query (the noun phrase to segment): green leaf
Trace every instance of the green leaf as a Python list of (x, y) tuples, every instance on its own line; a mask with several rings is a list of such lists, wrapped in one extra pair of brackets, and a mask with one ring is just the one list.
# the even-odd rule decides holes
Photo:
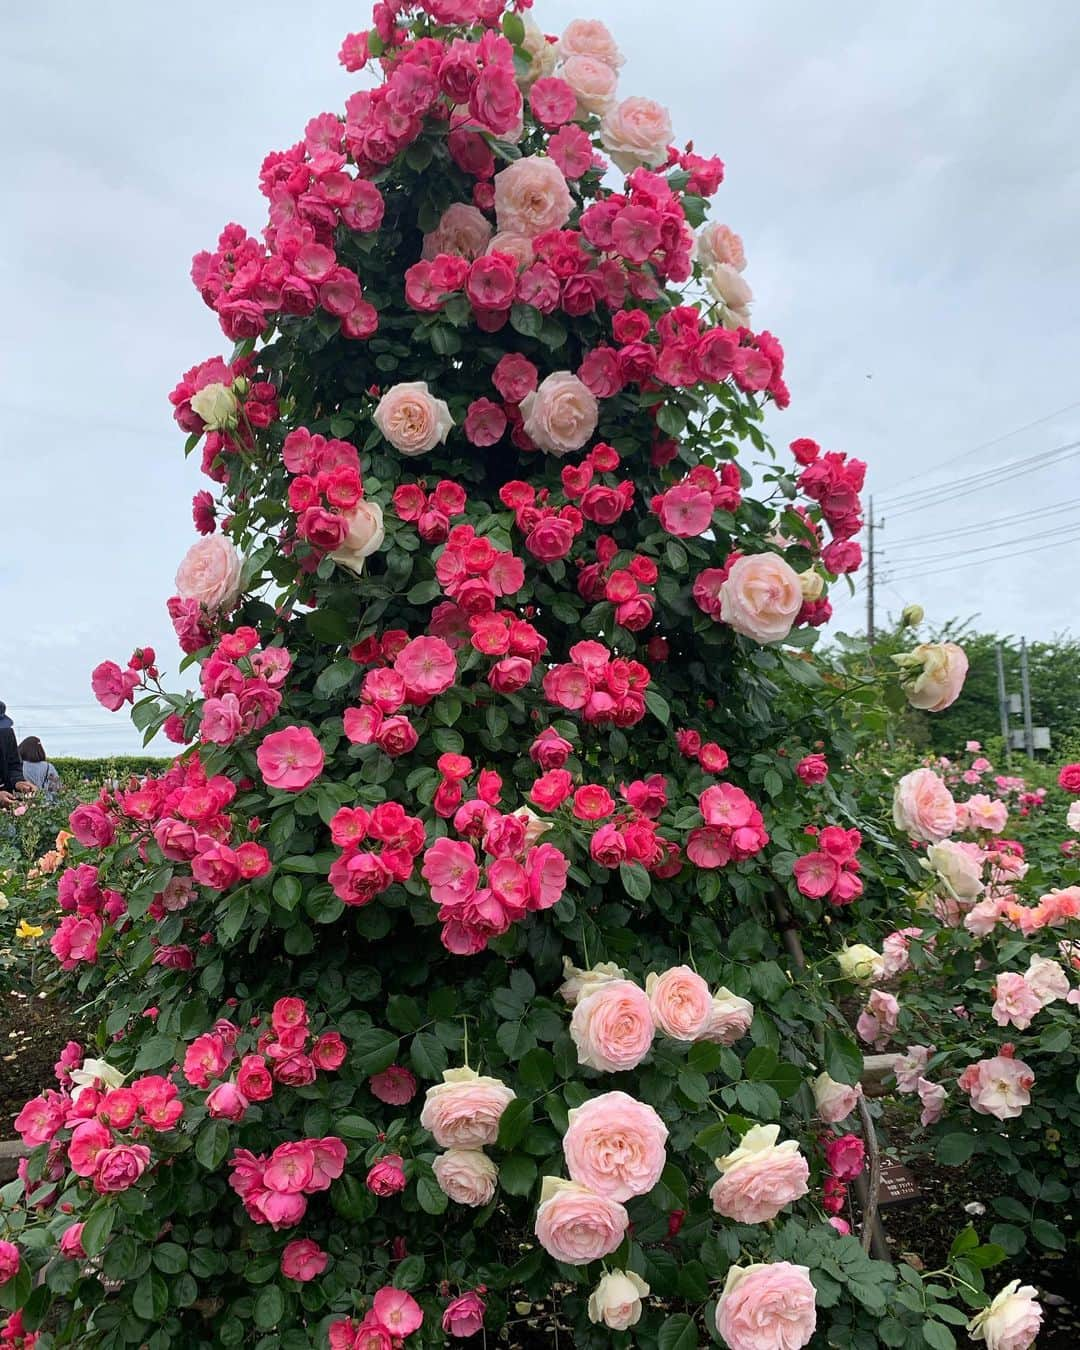
[(699, 1343), (697, 1332), (692, 1318), (684, 1313), (676, 1313), (667, 1319), (661, 1327), (656, 1342), (658, 1350), (697, 1350)]
[(426, 1267), (426, 1260), (422, 1255), (414, 1254), (404, 1258), (395, 1269), (393, 1279), (394, 1287), (407, 1290), (418, 1288), (424, 1279)]
[(1023, 1249), (1026, 1244), (1027, 1236), (1023, 1229), (1013, 1224), (1007, 1223), (992, 1224), (989, 1235), (992, 1243), (1002, 1249), (1009, 1255), (1015, 1255)]
[(620, 863), (619, 872), (624, 889), (631, 898), (640, 902), (648, 898), (651, 891), (651, 878), (642, 864), (635, 862), (631, 863)]
[(531, 306), (517, 302), (511, 309), (510, 322), (512, 327), (519, 333), (526, 337), (535, 338), (539, 337), (543, 326), (543, 316), (540, 311)]
[(935, 1151), (935, 1155), (938, 1161), (948, 1166), (958, 1166), (967, 1162), (973, 1154), (977, 1141), (974, 1135), (958, 1132), (954, 1132), (944, 1136), (938, 1141)]
[(152, 1035), (141, 1044), (134, 1066), (135, 1071), (156, 1068), (173, 1061), (176, 1056), (176, 1042), (173, 1037), (162, 1035)]
[(525, 40), (526, 32), (524, 22), (517, 13), (510, 12), (504, 15), (502, 23), (502, 30), (507, 39), (516, 47), (522, 46)]
[(154, 1246), (151, 1252), (153, 1263), (164, 1275), (176, 1275), (185, 1270), (187, 1266), (188, 1260), (185, 1248), (177, 1243), (165, 1242)]
[(417, 606), (427, 604), (441, 594), (441, 590), (439, 582), (435, 580), (431, 580), (418, 583), (411, 587), (406, 596), (409, 603)]
[(1054, 1250), (1064, 1250), (1066, 1246), (1066, 1241), (1061, 1229), (1054, 1224), (1044, 1219), (1034, 1219), (1031, 1224), (1031, 1233), (1042, 1246)]
[(554, 1060), (550, 1052), (538, 1046), (522, 1057), (518, 1065), (518, 1074), (523, 1084), (531, 1088), (547, 1090), (555, 1080)]
[(934, 1350), (955, 1350), (956, 1344), (955, 1338), (951, 1330), (941, 1322), (933, 1321), (928, 1321), (923, 1324), (922, 1332), (925, 1342)]
[(328, 698), (347, 687), (359, 672), (357, 665), (349, 658), (345, 657), (324, 668), (315, 681), (314, 691), (320, 698)]
[(668, 725), (670, 721), (670, 708), (667, 702), (655, 688), (650, 687), (646, 689), (644, 697), (647, 708), (663, 725)]
[(422, 1032), (413, 1037), (410, 1050), (410, 1061), (417, 1074), (422, 1078), (435, 1080), (440, 1078), (448, 1063), (447, 1053), (445, 1048), (431, 1032)]
[(136, 1284), (132, 1298), (132, 1307), (136, 1315), (147, 1321), (156, 1322), (164, 1315), (168, 1305), (168, 1288), (162, 1276), (156, 1272), (150, 1271), (143, 1275)]
[(195, 1154), (197, 1159), (207, 1170), (214, 1171), (218, 1169), (229, 1150), (230, 1143), (228, 1126), (224, 1120), (209, 1120), (201, 1127), (195, 1146)]
[(529, 1194), (537, 1178), (537, 1166), (532, 1159), (523, 1154), (513, 1152), (499, 1163), (499, 1184), (507, 1193), (518, 1196), (524, 1196)]
[(400, 1042), (398, 1037), (377, 1027), (369, 1027), (361, 1030), (353, 1039), (351, 1062), (358, 1071), (367, 1076), (377, 1073), (386, 1068), (396, 1060)]
[(687, 419), (684, 411), (676, 405), (668, 403), (660, 407), (656, 414), (656, 421), (659, 428), (668, 436), (675, 438), (679, 437), (686, 428)]
[(112, 1231), (117, 1211), (112, 1204), (106, 1203), (95, 1208), (84, 1224), (81, 1239), (83, 1247), (88, 1257), (94, 1257), (102, 1251)]
[(423, 1210), (430, 1215), (440, 1215), (446, 1211), (448, 1204), (448, 1198), (442, 1191), (433, 1177), (423, 1175), (417, 1180), (416, 1189), (418, 1202)]
[(271, 1284), (262, 1289), (255, 1301), (253, 1312), (253, 1319), (256, 1326), (264, 1330), (269, 1330), (281, 1323), (285, 1310), (285, 1299), (278, 1285)]
[(520, 1098), (516, 1098), (510, 1102), (501, 1115), (497, 1141), (500, 1148), (513, 1149), (524, 1136), (532, 1119), (532, 1104), (528, 1101)]
[(863, 1057), (854, 1040), (831, 1027), (826, 1027), (824, 1035), (825, 1043), (825, 1066), (829, 1076), (839, 1083), (854, 1085), (859, 1082), (863, 1069)]

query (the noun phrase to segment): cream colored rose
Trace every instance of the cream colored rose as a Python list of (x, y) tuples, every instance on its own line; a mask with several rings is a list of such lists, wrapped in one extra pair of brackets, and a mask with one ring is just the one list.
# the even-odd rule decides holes
[(801, 591), (804, 601), (813, 602), (820, 598), (825, 588), (824, 578), (815, 569), (811, 568), (798, 574)]
[(588, 1317), (593, 1324), (602, 1324), (612, 1330), (625, 1330), (637, 1323), (641, 1317), (642, 1309), (641, 1299), (649, 1294), (651, 1287), (634, 1272), (614, 1270), (604, 1274), (588, 1300)]
[(997, 1294), (988, 1307), (981, 1310), (968, 1322), (967, 1329), (973, 1341), (984, 1342), (989, 1350), (1025, 1350), (1034, 1343), (1041, 1325), (1043, 1313), (1037, 1298), (1037, 1290), (1031, 1286), (1022, 1286), (1015, 1278)]
[(933, 712), (943, 711), (955, 702), (963, 688), (968, 668), (968, 660), (962, 648), (954, 643), (940, 643), (921, 644), (908, 653), (893, 657), (894, 663), (900, 667), (900, 683), (911, 705), (921, 710)]
[(652, 100), (633, 96), (617, 104), (605, 114), (600, 127), (601, 143), (617, 166), (628, 174), (638, 167), (657, 168), (665, 163), (673, 136), (673, 131), (668, 110)]
[(741, 238), (725, 224), (715, 222), (705, 226), (697, 236), (695, 244), (694, 256), (704, 270), (719, 264), (725, 264), (740, 272), (745, 268), (746, 259)]
[(557, 44), (558, 59), (565, 61), (575, 56), (582, 55), (602, 61), (616, 71), (624, 64), (624, 58), (610, 30), (599, 20), (577, 19), (568, 24)]
[(363, 570), (365, 559), (380, 548), (384, 542), (385, 534), (382, 509), (377, 502), (361, 499), (353, 509), (348, 518), (348, 532), (342, 545), (330, 555), (332, 559), (359, 575)]
[(702, 1039), (725, 1045), (732, 1045), (748, 1031), (753, 1020), (754, 1010), (752, 1003), (743, 997), (735, 995), (722, 985), (713, 994), (711, 1017)]
[(1057, 961), (1037, 955), (1033, 955), (1024, 977), (1028, 985), (1038, 998), (1043, 1007), (1059, 999), (1066, 999), (1070, 991), (1070, 985), (1065, 970)]
[(1074, 833), (1080, 833), (1080, 798), (1071, 804), (1067, 812), (1066, 821), (1067, 828)]
[(553, 822), (549, 819), (542, 817), (527, 806), (522, 806), (512, 813), (525, 823), (525, 847), (530, 849), (548, 830), (552, 829)]
[(599, 411), (596, 397), (577, 376), (566, 370), (549, 375), (535, 392), (528, 394), (520, 404), (525, 432), (540, 449), (559, 457), (582, 448), (589, 441), (596, 429)]
[(203, 421), (207, 431), (234, 429), (237, 425), (239, 406), (232, 388), (222, 383), (214, 383), (206, 386), (193, 395), (190, 401), (191, 408)]
[(861, 1092), (861, 1088), (839, 1083), (823, 1072), (811, 1084), (819, 1117), (826, 1123), (836, 1123), (844, 1119), (855, 1109)]
[(596, 58), (586, 55), (576, 55), (571, 57), (560, 66), (559, 75), (570, 87), (577, 98), (577, 111), (579, 116), (606, 114), (615, 103), (618, 81), (616, 72), (611, 66)]
[(928, 846), (926, 858), (927, 864), (947, 886), (956, 898), (963, 901), (974, 900), (983, 891), (982, 870), (982, 853), (978, 847), (948, 840)]
[(724, 1157), (714, 1160), (720, 1176), (709, 1191), (713, 1206), (718, 1213), (739, 1223), (761, 1223), (774, 1219), (785, 1206), (808, 1193), (809, 1166), (794, 1139), (778, 1143), (780, 1127), (775, 1125), (753, 1125), (743, 1136), (737, 1148)]
[(456, 202), (446, 209), (435, 230), (423, 236), (422, 257), (429, 260), (441, 253), (460, 256), (472, 260), (484, 254), (493, 231), (490, 222), (478, 208), (468, 203)]
[(69, 1076), (75, 1087), (71, 1095), (73, 1101), (77, 1101), (83, 1091), (99, 1082), (107, 1091), (123, 1086), (126, 1075), (103, 1060), (86, 1058), (80, 1067), (71, 1070)]
[(753, 295), (751, 288), (738, 271), (730, 265), (723, 263), (717, 263), (708, 268), (705, 272), (706, 285), (710, 293), (724, 308), (726, 327), (726, 315), (742, 316), (748, 314)]
[(432, 395), (426, 382), (406, 382), (395, 385), (382, 396), (373, 415), (374, 422), (385, 439), (402, 454), (411, 457), (426, 453), (445, 441), (454, 424), (447, 404)]
[(571, 213), (573, 202), (565, 177), (554, 160), (538, 156), (528, 156), (513, 162), (494, 177), (495, 210), (499, 232), (525, 236), (530, 238), (565, 225)]
[(548, 42), (543, 31), (531, 16), (527, 15), (524, 19), (525, 35), (520, 47), (530, 58), (527, 71), (517, 75), (517, 83), (523, 89), (529, 89), (538, 79), (553, 75), (558, 57), (557, 45)]
[(865, 944), (854, 944), (844, 947), (836, 954), (836, 961), (845, 977), (857, 983), (869, 983), (881, 978), (884, 970), (884, 956)]
[(798, 576), (786, 561), (775, 553), (742, 555), (731, 567), (720, 589), (721, 619), (738, 632), (761, 643), (777, 641), (787, 637), (804, 601)]
[(481, 1076), (468, 1067), (444, 1070), (442, 1083), (428, 1088), (420, 1118), (421, 1125), (432, 1133), (439, 1147), (472, 1150), (496, 1142), (501, 1115), (516, 1094), (502, 1082), (494, 1078)]
[(590, 969), (586, 970), (575, 967), (569, 957), (563, 956), (564, 983), (559, 987), (557, 992), (570, 1007), (575, 1007), (579, 999), (602, 984), (626, 978), (626, 972), (615, 963), (611, 962), (599, 963)]
[(455, 1203), (473, 1207), (480, 1207), (490, 1202), (494, 1195), (498, 1172), (497, 1166), (486, 1154), (479, 1150), (452, 1148), (437, 1157), (432, 1165), (435, 1178), (441, 1190)]

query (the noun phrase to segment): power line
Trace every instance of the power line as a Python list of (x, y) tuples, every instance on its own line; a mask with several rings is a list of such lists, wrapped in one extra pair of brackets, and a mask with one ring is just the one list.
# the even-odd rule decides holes
[[(950, 567), (936, 569), (935, 575), (962, 570), (975, 566), (986, 566), (1002, 561), (1011, 561), (1015, 558), (1026, 556), (1051, 549), (1059, 549), (1064, 545), (1080, 540), (1080, 532), (1074, 536), (1053, 543), (1040, 545), (1036, 547), (1007, 554), (1001, 557), (982, 559), (956, 564)], [(919, 570), (890, 578), (895, 583), (926, 578)]]
[(932, 509), (955, 499), (996, 487), (1023, 474), (1050, 467), (1057, 467), (1063, 462), (1080, 452), (1080, 440), (1057, 448), (1045, 456), (1036, 456), (1025, 460), (1013, 462), (990, 474), (955, 481), (938, 495), (910, 502), (900, 502), (900, 509), (892, 509), (890, 513), (893, 518), (917, 511)]
[(898, 494), (892, 498), (894, 506), (906, 507), (911, 501), (966, 489), (984, 480), (1021, 471), (1033, 465), (1051, 461), (1080, 446), (1079, 440), (1032, 455), (1002, 463), (963, 478), (951, 480), (933, 487), (915, 489)]
[[(1066, 524), (1051, 530), (1044, 530), (1031, 534), (980, 546), (962, 549), (944, 553), (934, 554), (918, 559), (919, 565), (982, 553), (1010, 548), (1017, 543), (1024, 543), (1031, 540), (1046, 539), (1077, 530), (1079, 522), (1071, 521)], [(914, 559), (905, 559), (899, 564), (909, 566), (917, 560)]]
[(888, 548), (906, 548), (924, 544), (948, 540), (959, 537), (1014, 525), (1021, 522), (1044, 515), (1051, 515), (1080, 505), (1080, 498), (1075, 498), (1055, 505), (1036, 508), (1029, 511), (976, 522), (920, 536), (907, 536), (890, 542)]

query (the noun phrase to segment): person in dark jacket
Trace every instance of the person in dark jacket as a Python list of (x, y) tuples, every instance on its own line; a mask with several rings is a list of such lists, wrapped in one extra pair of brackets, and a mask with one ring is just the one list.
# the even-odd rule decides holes
[(15, 804), (16, 794), (33, 792), (33, 786), (25, 780), (12, 720), (6, 715), (6, 705), (0, 700), (0, 806), (9, 806)]

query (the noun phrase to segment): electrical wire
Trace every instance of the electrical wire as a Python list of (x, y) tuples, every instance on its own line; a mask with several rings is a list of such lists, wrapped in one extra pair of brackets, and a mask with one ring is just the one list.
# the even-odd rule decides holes
[[(988, 559), (978, 559), (934, 570), (935, 576), (976, 566), (985, 566), (1037, 553), (1051, 549), (1059, 549), (1063, 546), (1080, 540), (1080, 531), (1076, 535), (1050, 543)], [(899, 575), (893, 575), (888, 579), (894, 583), (926, 578), (922, 571), (913, 571)]]
[(999, 480), (1003, 481), (1027, 470), (1034, 470), (1069, 457), (1080, 448), (1080, 441), (1074, 441), (1034, 455), (1006, 462), (965, 478), (951, 480), (935, 487), (918, 489), (900, 494), (892, 499), (892, 504), (887, 508), (894, 516), (922, 506), (932, 504), (930, 499), (938, 497), (947, 498), (964, 492), (980, 490)]
[[(1051, 530), (1042, 530), (1035, 533), (999, 541), (989, 544), (930, 555), (917, 559), (919, 565), (982, 553), (1000, 550), (1004, 548), (1011, 548), (1016, 544), (1042, 539), (1047, 539), (1077, 530), (1080, 523), (1074, 520)], [(899, 566), (909, 566), (917, 560), (904, 558)], [(888, 554), (882, 549), (881, 555), (887, 562)]]
[(952, 529), (919, 536), (904, 536), (899, 539), (888, 539), (886, 549), (906, 548), (948, 540), (958, 537), (1011, 526), (1044, 515), (1056, 514), (1080, 505), (1080, 497), (1054, 505), (1037, 508), (1028, 511), (958, 526)]

